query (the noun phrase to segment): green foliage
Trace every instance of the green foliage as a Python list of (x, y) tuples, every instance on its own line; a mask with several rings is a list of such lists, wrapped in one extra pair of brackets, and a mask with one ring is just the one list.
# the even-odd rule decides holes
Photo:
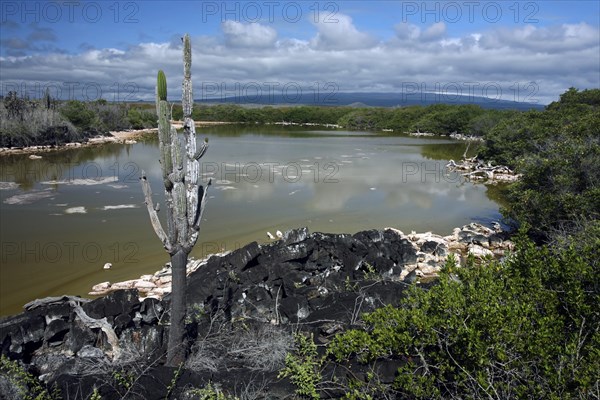
[(200, 322), (207, 314), (203, 304), (195, 303), (187, 308), (186, 313), (185, 323), (190, 324)]
[(135, 375), (131, 372), (124, 369), (120, 369), (112, 371), (112, 376), (116, 384), (120, 387), (126, 390), (131, 389), (136, 379)]
[(348, 129), (364, 129), (368, 130), (383, 129), (391, 129), (397, 133), (416, 132), (416, 131), (433, 133), (441, 135), (447, 135), (455, 132), (463, 134), (481, 136), (487, 133), (502, 120), (511, 117), (515, 112), (511, 111), (485, 110), (475, 105), (459, 105), (435, 104), (428, 106), (414, 106), (394, 108), (366, 108), (352, 109), (339, 119), (337, 123)]
[(382, 279), (381, 276), (373, 265), (365, 261), (363, 261), (360, 269), (364, 272), (364, 280), (369, 281), (377, 281)]
[(442, 104), (437, 104), (426, 107), (425, 114), (412, 125), (413, 130), (419, 130), (423, 132), (429, 132), (439, 134), (449, 134), (454, 132), (461, 133), (467, 133), (469, 129), (470, 121), (475, 118), (481, 116), (485, 111), (478, 106), (472, 105), (459, 105), (455, 106)]
[(167, 88), (166, 77), (163, 71), (164, 70), (159, 70), (157, 76), (157, 91), (158, 99), (166, 101), (167, 99)]
[(167, 388), (167, 392), (165, 396), (165, 400), (169, 399), (173, 391), (177, 385), (177, 383), (183, 371), (184, 364), (182, 362), (175, 371), (172, 379), (170, 383)]
[(89, 130), (97, 121), (97, 115), (91, 110), (88, 107), (84, 102), (76, 100), (72, 100), (65, 103), (60, 110), (61, 114), (77, 128), (83, 131)]
[(531, 232), (537, 239), (548, 242), (557, 231), (575, 232), (580, 220), (595, 220), (600, 216), (600, 113), (599, 105), (600, 89), (579, 92), (573, 88), (563, 94), (560, 101), (552, 103), (542, 112), (537, 111), (515, 114), (512, 118), (503, 120), (496, 125), (486, 137), (485, 145), (480, 153), (481, 158), (514, 167), (523, 177), (510, 188), (505, 215), (521, 223), (527, 223), (532, 227)]
[(196, 400), (237, 400), (237, 397), (230, 397), (225, 394), (219, 389), (213, 386), (213, 384), (209, 382), (207, 386), (201, 389), (196, 388), (192, 389), (186, 391), (186, 395), (192, 397)]
[(295, 337), (295, 351), (287, 354), (285, 362), (285, 368), (281, 370), (278, 376), (280, 378), (289, 378), (293, 384), (297, 386), (296, 394), (302, 395), (314, 399), (320, 399), (317, 389), (317, 385), (322, 380), (321, 369), (325, 358), (318, 355), (316, 343), (314, 343), (312, 333), (309, 337), (298, 333)]
[(90, 397), (89, 396), (89, 400), (102, 400), (102, 397), (99, 392), (97, 388), (95, 386), (93, 390), (93, 391)]
[(549, 104), (547, 108), (550, 110), (555, 109), (562, 108), (566, 106), (579, 105), (600, 106), (600, 90), (596, 89), (587, 89), (580, 91), (572, 86), (564, 93), (560, 95), (560, 101)]
[(27, 371), (16, 361), (11, 360), (3, 355), (0, 358), (0, 374), (6, 378), (14, 386), (15, 390), (14, 394), (25, 400), (49, 400), (60, 399), (60, 394), (58, 390), (50, 392), (43, 386), (39, 379)]
[(572, 230), (574, 221), (581, 219), (597, 219), (600, 215), (600, 137), (574, 138), (562, 135), (547, 140), (542, 148), (518, 161), (518, 171), (522, 174), (522, 178), (510, 187), (508, 198), (509, 202), (505, 213), (521, 223), (529, 223), (532, 227), (532, 233), (543, 239), (551, 235), (556, 230)]
[(535, 247), (522, 233), (518, 239), (517, 250), (504, 264), (493, 261), (478, 266), (471, 260), (465, 268), (458, 268), (448, 263), (441, 273), (439, 283), (429, 290), (412, 287), (398, 308), (387, 306), (365, 316), (366, 329), (349, 331), (335, 337), (327, 351), (337, 362), (356, 356), (362, 363), (390, 357), (401, 358), (406, 361), (399, 369), (394, 386), (404, 398), (555, 398), (588, 397), (599, 387), (597, 372), (600, 367), (600, 311), (596, 308), (600, 300), (600, 274), (597, 257), (600, 251), (600, 227), (593, 239), (587, 239), (587, 245), (556, 250), (546, 247)]
[(145, 129), (154, 127), (156, 125), (157, 117), (155, 113), (150, 111), (137, 108), (130, 108), (127, 113), (127, 119), (132, 129)]
[(338, 124), (347, 129), (354, 130), (374, 130), (387, 128), (388, 126), (385, 122), (390, 113), (390, 109), (376, 108), (366, 108), (362, 109), (356, 109), (343, 116), (338, 120)]

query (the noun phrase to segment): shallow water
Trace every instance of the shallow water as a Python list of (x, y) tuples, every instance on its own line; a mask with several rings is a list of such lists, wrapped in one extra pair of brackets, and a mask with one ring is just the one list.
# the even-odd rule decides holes
[[(473, 221), (486, 221), (499, 218), (498, 205), (485, 186), (466, 183), (456, 175), (446, 175), (442, 169), (448, 159), (461, 157), (466, 143), (439, 139), (400, 137), (336, 130), (265, 126), (220, 126), (199, 129), (199, 138), (209, 137), (210, 149), (201, 161), (204, 179), (213, 178), (198, 243), (192, 253), (194, 257), (240, 247), (251, 241), (268, 242), (266, 232), (308, 226), (311, 231), (352, 233), (363, 229), (393, 227), (406, 231), (432, 231), (446, 235), (455, 227)], [(25, 155), (0, 157), (0, 205), (0, 315), (18, 312), (26, 301), (45, 296), (67, 294), (86, 296), (92, 285), (100, 282), (132, 279), (158, 270), (169, 259), (151, 228), (138, 178), (144, 168), (151, 183), (156, 201), (163, 203), (157, 139), (148, 137), (132, 145), (107, 145), (46, 153), (41, 160), (31, 160)], [(102, 268), (108, 261), (114, 265), (109, 271)]]

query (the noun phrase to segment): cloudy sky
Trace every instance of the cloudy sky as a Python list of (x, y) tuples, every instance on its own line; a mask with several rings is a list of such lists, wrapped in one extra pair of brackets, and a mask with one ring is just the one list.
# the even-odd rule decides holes
[(431, 92), (484, 96), (510, 101), (551, 102), (572, 85), (580, 89), (600, 87), (600, 7), (597, 1), (324, 1), (109, 1), (2, 1), (1, 6), (0, 48), (1, 95), (13, 89), (36, 98), (46, 87), (61, 98), (99, 98), (121, 101), (153, 98), (155, 77), (158, 69), (164, 69), (168, 79), (170, 100), (179, 98), (182, 74), (181, 38), (186, 31), (192, 36), (194, 97), (201, 98), (285, 95), (291, 98), (300, 91), (321, 94), (320, 98), (330, 98), (338, 92), (391, 92), (408, 91), (425, 97)]

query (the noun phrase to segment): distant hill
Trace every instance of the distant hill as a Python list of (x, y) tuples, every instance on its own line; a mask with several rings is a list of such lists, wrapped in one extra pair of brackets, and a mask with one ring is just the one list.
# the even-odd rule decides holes
[(308, 105), (366, 107), (401, 107), (417, 105), (426, 106), (434, 104), (475, 104), (487, 109), (506, 109), (527, 110), (532, 109), (543, 110), (545, 105), (541, 104), (490, 99), (485, 97), (449, 95), (437, 95), (433, 93), (424, 94), (380, 93), (345, 92), (335, 93), (322, 93), (317, 97), (313, 90), (308, 90), (288, 96), (273, 94), (269, 95), (266, 93), (262, 96), (254, 94), (250, 94), (246, 96), (235, 96), (220, 98), (196, 99), (198, 103), (213, 104), (267, 105), (279, 106)]

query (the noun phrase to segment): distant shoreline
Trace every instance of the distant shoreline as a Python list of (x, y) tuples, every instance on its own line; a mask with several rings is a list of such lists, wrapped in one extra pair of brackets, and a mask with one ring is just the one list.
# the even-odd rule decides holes
[[(90, 138), (85, 142), (76, 142), (66, 143), (58, 146), (52, 145), (37, 145), (20, 148), (0, 148), (0, 156), (5, 155), (29, 154), (33, 158), (38, 158), (37, 153), (44, 153), (74, 148), (88, 147), (110, 143), (130, 144), (134, 144), (139, 137), (145, 134), (157, 132), (159, 128), (147, 128), (145, 129), (135, 129), (119, 131), (110, 131), (108, 136), (101, 136)], [(237, 122), (211, 121), (196, 121), (194, 126), (199, 127), (220, 125), (233, 124)], [(183, 121), (172, 121), (172, 125), (177, 129), (183, 128)]]
[[(137, 138), (143, 135), (159, 131), (158, 128), (148, 128), (144, 129), (135, 129), (119, 131), (110, 131), (108, 136), (99, 136), (90, 138), (85, 142), (74, 142), (63, 144), (58, 146), (54, 145), (31, 146), (20, 148), (0, 148), (0, 156), (5, 155), (10, 155), (29, 154), (32, 159), (42, 158), (35, 153), (44, 153), (74, 148), (87, 147), (109, 143), (128, 144), (135, 144)], [(322, 126), (337, 129), (343, 128), (343, 126), (336, 124), (310, 123), (282, 122), (277, 122), (267, 123), (263, 125), (300, 126)], [(247, 122), (223, 121), (195, 121), (195, 127), (205, 127), (236, 124), (247, 124)], [(482, 141), (483, 138), (453, 133), (446, 137), (457, 140)], [(403, 132), (413, 137), (428, 136), (439, 136), (435, 134), (424, 132)], [(171, 125), (177, 129), (183, 129), (183, 121), (171, 121)], [(394, 132), (394, 129), (383, 129), (382, 132)]]
[(109, 136), (101, 136), (90, 138), (85, 142), (72, 142), (57, 146), (44, 145), (40, 146), (31, 146), (20, 148), (0, 148), (0, 156), (7, 155), (30, 154), (30, 158), (38, 158), (37, 153), (44, 153), (74, 148), (88, 147), (98, 145), (110, 143), (132, 144), (136, 143), (135, 139), (144, 134), (157, 131), (157, 128), (150, 128), (148, 129), (117, 131), (111, 131)]

